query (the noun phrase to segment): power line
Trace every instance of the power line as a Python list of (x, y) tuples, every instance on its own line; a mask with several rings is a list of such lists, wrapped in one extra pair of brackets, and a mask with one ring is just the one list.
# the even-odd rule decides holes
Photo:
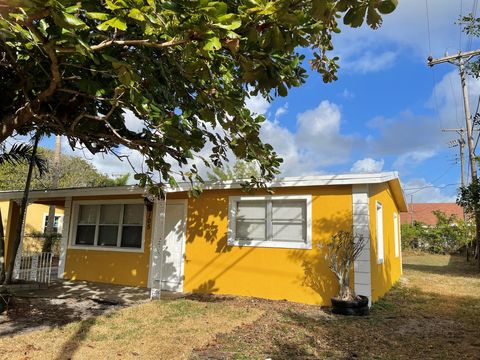
[(434, 188), (441, 189), (446, 188), (452, 186), (457, 186), (461, 184), (459, 183), (452, 183), (444, 185), (440, 186), (432, 185), (421, 186), (423, 187), (409, 188), (403, 190), (406, 192), (412, 190), (417, 190), (406, 195), (412, 195), (422, 190), (430, 188)]
[(449, 76), (449, 81), (452, 94), (452, 97), (454, 101), (455, 111), (455, 118), (458, 126), (461, 127), (461, 124), (458, 117), (458, 107), (457, 98), (455, 93), (451, 76)]
[(428, 0), (425, 0), (426, 11), (427, 27), (428, 42), (429, 50), (429, 55), (432, 55), (431, 44), (430, 24), (429, 11), (428, 4)]

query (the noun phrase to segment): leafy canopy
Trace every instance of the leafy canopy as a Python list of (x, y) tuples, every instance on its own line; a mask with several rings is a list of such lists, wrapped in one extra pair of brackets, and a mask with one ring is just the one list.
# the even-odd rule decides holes
[[(312, 48), (311, 67), (322, 75), (324, 82), (336, 80), (337, 58), (330, 55), (333, 33), (339, 33), (338, 20), (349, 26), (358, 27), (365, 21), (372, 29), (381, 26), (381, 15), (393, 12), (398, 0), (231, 0), (227, 1), (191, 0), (166, 1), (154, 0), (0, 0), (0, 122), (0, 143), (14, 133), (24, 134), (30, 131), (67, 136), (71, 146), (84, 146), (92, 152), (118, 152), (119, 145), (138, 151), (145, 157), (145, 169), (135, 175), (142, 185), (153, 185), (154, 172), (159, 171), (162, 181), (175, 185), (173, 165), (178, 165), (182, 179), (200, 179), (193, 161), (207, 143), (212, 144), (210, 155), (202, 159), (206, 164), (221, 167), (229, 150), (239, 159), (249, 162), (258, 160), (261, 180), (270, 180), (277, 173), (281, 160), (270, 145), (262, 143), (258, 134), (265, 117), (253, 114), (245, 106), (246, 97), (260, 94), (268, 100), (273, 96), (286, 96), (290, 88), (301, 86), (307, 76), (302, 48)], [(143, 122), (140, 130), (131, 129), (125, 118), (125, 109), (130, 111)]]

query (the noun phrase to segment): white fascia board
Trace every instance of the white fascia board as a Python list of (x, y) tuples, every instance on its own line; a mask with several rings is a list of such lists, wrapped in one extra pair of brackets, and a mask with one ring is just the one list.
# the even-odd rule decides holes
[[(115, 187), (84, 188), (52, 189), (54, 190), (36, 190), (30, 191), (29, 196), (30, 199), (44, 199), (68, 197), (97, 196), (126, 195), (140, 195), (145, 193), (144, 189), (137, 186), (119, 186)], [(0, 200), (6, 200), (21, 199), (23, 195), (23, 191), (0, 191)]]
[[(314, 176), (288, 177), (278, 179), (266, 184), (271, 188), (291, 187), (324, 186), (329, 185), (341, 185), (370, 184), (383, 183), (398, 178), (397, 172), (383, 172), (385, 173), (363, 174), (318, 175)], [(127, 195), (141, 195), (146, 194), (145, 189), (137, 186), (118, 186), (116, 187), (84, 188), (75, 188), (51, 190), (43, 190), (31, 191), (29, 196), (32, 200), (67, 197), (98, 196)], [(207, 182), (203, 184), (194, 184), (202, 186), (204, 190), (225, 189), (240, 189), (243, 182), (247, 180), (241, 181)], [(7, 200), (20, 199), (23, 195), (23, 191), (0, 191), (0, 200)], [(188, 191), (191, 189), (191, 183), (187, 182), (180, 182), (177, 187), (173, 188), (168, 185), (165, 190), (170, 193)]]

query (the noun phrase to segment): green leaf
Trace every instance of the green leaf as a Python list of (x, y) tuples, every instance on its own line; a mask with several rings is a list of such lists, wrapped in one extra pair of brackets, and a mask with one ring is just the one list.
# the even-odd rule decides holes
[(363, 6), (359, 6), (354, 8), (351, 8), (346, 14), (344, 18), (344, 23), (345, 25), (349, 25), (354, 28), (359, 27), (363, 24), (363, 22), (366, 12), (367, 8), (364, 4)]
[(312, 3), (312, 15), (315, 19), (320, 20), (324, 19), (325, 12), (328, 8), (328, 4), (326, 0), (313, 0)]
[(99, 20), (107, 20), (109, 17), (109, 15), (105, 13), (95, 12), (87, 12), (86, 15), (89, 18)]
[(119, 18), (115, 17), (98, 25), (97, 28), (100, 30), (106, 30), (110, 27), (118, 29), (123, 31), (127, 29), (127, 27), (126, 22)]
[(373, 6), (370, 6), (367, 13), (367, 23), (371, 28), (376, 29), (380, 27), (382, 23), (382, 19), (380, 15), (377, 11)]
[(378, 6), (378, 9), (381, 14), (389, 14), (395, 10), (398, 4), (398, 0), (384, 0), (383, 2), (382, 0)]
[(221, 49), (221, 44), (219, 38), (214, 36), (214, 37), (209, 38), (203, 48), (205, 50), (209, 51), (213, 51)]
[(143, 14), (139, 9), (134, 8), (132, 9), (131, 9), (128, 15), (129, 17), (139, 21), (144, 21), (145, 19), (144, 15)]
[(63, 28), (69, 29), (72, 28), (88, 28), (88, 26), (81, 20), (75, 16), (74, 15), (62, 12), (54, 12), (53, 15), (54, 22), (59, 26)]
[(277, 88), (278, 92), (278, 95), (283, 97), (287, 96), (288, 92), (287, 88), (286, 87), (282, 82)]
[(218, 20), (219, 22), (215, 24), (215, 26), (228, 30), (234, 30), (240, 27), (242, 23), (240, 19), (237, 15), (233, 14), (229, 14), (219, 17)]
[(78, 5), (74, 5), (74, 6), (67, 7), (65, 10), (65, 12), (71, 14), (76, 12), (82, 7)]
[(117, 10), (122, 8), (126, 8), (128, 7), (126, 3), (122, 0), (118, 0), (114, 1), (110, 0), (105, 0), (105, 3), (108, 9), (113, 10)]

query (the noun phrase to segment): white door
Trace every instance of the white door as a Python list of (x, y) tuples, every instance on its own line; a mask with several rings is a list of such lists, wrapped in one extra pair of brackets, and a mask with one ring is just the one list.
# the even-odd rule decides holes
[(163, 252), (162, 290), (176, 291), (183, 292), (184, 259), (186, 228), (186, 206), (187, 204), (185, 200), (167, 200), (165, 219), (165, 242)]

